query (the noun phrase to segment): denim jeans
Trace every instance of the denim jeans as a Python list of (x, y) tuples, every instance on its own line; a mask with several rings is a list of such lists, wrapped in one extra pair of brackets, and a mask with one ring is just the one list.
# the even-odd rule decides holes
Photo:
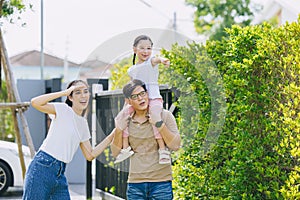
[(153, 182), (133, 183), (128, 183), (127, 192), (127, 199), (130, 200), (172, 200), (173, 198), (172, 183), (171, 181), (167, 181), (165, 182)]
[(64, 174), (66, 164), (54, 158), (48, 154), (40, 150), (35, 156), (30, 165), (26, 173), (24, 187), (23, 200), (70, 200), (70, 195), (68, 189), (68, 184), (66, 178)]

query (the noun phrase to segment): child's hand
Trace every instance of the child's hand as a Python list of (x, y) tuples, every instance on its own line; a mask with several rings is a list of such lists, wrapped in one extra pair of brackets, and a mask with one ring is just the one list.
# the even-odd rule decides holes
[(160, 58), (161, 62), (165, 67), (169, 67), (170, 65), (170, 60), (165, 58)]
[(169, 67), (170, 66), (170, 62), (169, 59), (163, 57), (157, 56), (155, 57), (153, 57), (152, 61), (151, 59), (152, 65), (153, 67), (157, 65), (158, 64), (162, 64), (166, 67)]

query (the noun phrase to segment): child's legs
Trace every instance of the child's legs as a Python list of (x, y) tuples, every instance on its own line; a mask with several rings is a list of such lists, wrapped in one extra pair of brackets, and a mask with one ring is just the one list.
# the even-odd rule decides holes
[(128, 137), (123, 137), (122, 140), (122, 146), (123, 144), (122, 149), (125, 149), (129, 147), (129, 142)]
[[(159, 132), (158, 128), (153, 125), (152, 128), (153, 126), (154, 135), (158, 143), (159, 147), (159, 149), (165, 149), (165, 144)], [(163, 107), (163, 100), (160, 98), (156, 98), (158, 99), (150, 99), (149, 104), (149, 111), (151, 112), (152, 107), (155, 106), (159, 106), (161, 109), (162, 111)]]
[(151, 112), (151, 108), (154, 106), (159, 106), (162, 110), (163, 108), (163, 99), (161, 98), (158, 98), (154, 99), (149, 99), (149, 108)]
[(128, 126), (124, 131), (123, 129), (122, 136), (122, 149), (125, 149), (129, 147), (129, 143), (128, 136), (129, 138)]
[(152, 128), (153, 126), (153, 130), (156, 141), (157, 140), (159, 147), (159, 149), (165, 149), (165, 144), (163, 139), (161, 135), (158, 130), (158, 128), (153, 125)]
[[(124, 130), (123, 131), (122, 136), (123, 134), (122, 146), (123, 144), (122, 148), (125, 149), (129, 147), (129, 143), (128, 136), (129, 136), (128, 127)], [(127, 110), (125, 111), (128, 116), (130, 116), (134, 111), (133, 107), (130, 105), (125, 103), (123, 107), (123, 109)]]
[(166, 147), (163, 139), (162, 138), (158, 138), (157, 140), (156, 138), (157, 144), (158, 142), (159, 149), (164, 150), (166, 149)]

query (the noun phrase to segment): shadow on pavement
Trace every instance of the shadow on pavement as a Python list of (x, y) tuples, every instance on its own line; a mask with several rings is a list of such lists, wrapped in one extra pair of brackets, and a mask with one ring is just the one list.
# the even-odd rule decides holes
[(11, 187), (9, 188), (8, 189), (8, 190), (0, 196), (0, 199), (12, 199), (17, 200), (22, 199), (23, 192), (23, 188), (21, 187)]

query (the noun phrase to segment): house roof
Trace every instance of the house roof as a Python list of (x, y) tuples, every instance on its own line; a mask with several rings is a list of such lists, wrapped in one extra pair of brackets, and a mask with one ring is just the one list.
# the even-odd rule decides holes
[(99, 68), (97, 67), (107, 66), (111, 65), (111, 64), (104, 61), (101, 61), (97, 59), (93, 59), (95, 60), (87, 60), (80, 64), (81, 67), (88, 68)]
[[(71, 72), (78, 73), (79, 77), (83, 79), (88, 78), (106, 78), (110, 77), (111, 73), (110, 71), (113, 65), (96, 59), (97, 60), (88, 60), (80, 64), (68, 61), (68, 67), (75, 69), (76, 67), (76, 70)], [(20, 69), (21, 66), (26, 68), (27, 67), (40, 67), (40, 52), (35, 50), (24, 52), (23, 53), (10, 57), (10, 61), (12, 66), (15, 70), (16, 78), (20, 77), (25, 78), (32, 77), (34, 76), (33, 72), (30, 72), (30, 75), (24, 73), (24, 68)], [(45, 69), (44, 73), (48, 72), (47, 76), (52, 77), (54, 66), (56, 71), (59, 66), (61, 68), (60, 75), (64, 74), (63, 68), (64, 66), (64, 59), (51, 55), (45, 53), (44, 58), (45, 64), (44, 62)], [(58, 71), (55, 72), (55, 76), (59, 75)], [(39, 72), (37, 72), (39, 77)]]
[[(10, 57), (10, 61), (12, 66), (39, 66), (41, 65), (40, 56), (41, 56), (40, 52), (36, 50), (32, 50), (32, 51), (23, 52), (23, 53)], [(44, 65), (47, 66), (64, 66), (64, 59), (45, 53), (44, 54)], [(68, 66), (71, 67), (76, 67), (81, 65), (73, 62), (69, 61), (68, 62)]]
[(110, 71), (113, 67), (113, 65), (102, 61), (96, 60), (88, 60), (90, 61), (86, 61), (80, 65), (80, 66), (84, 68), (88, 68), (91, 70), (86, 71), (82, 70), (84, 71), (80, 72), (80, 77), (83, 78), (107, 78), (111, 76), (111, 72)]

